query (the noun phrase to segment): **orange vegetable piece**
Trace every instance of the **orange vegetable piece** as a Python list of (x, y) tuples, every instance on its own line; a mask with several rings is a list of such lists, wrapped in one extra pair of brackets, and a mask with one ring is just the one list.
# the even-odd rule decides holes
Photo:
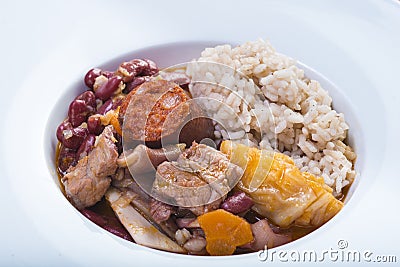
[(120, 107), (118, 107), (116, 111), (113, 114), (113, 115), (110, 120), (110, 124), (113, 125), (114, 128), (117, 133), (121, 136), (122, 136), (122, 130), (118, 119), (119, 115), (119, 113)]
[(226, 211), (222, 209), (218, 209), (204, 214), (198, 217), (198, 221), (205, 234), (207, 243), (206, 248), (207, 252), (211, 255), (217, 256), (228, 255), (232, 255), (234, 252), (237, 246), (245, 245), (253, 240), (253, 236), (250, 224), (242, 218)]

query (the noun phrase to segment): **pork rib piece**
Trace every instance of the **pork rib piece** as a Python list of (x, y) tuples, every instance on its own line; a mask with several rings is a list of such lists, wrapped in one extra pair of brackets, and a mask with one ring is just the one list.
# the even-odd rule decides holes
[(99, 136), (94, 148), (88, 155), (80, 160), (76, 166), (70, 168), (65, 176), (61, 180), (64, 186), (68, 198), (76, 208), (81, 209), (92, 206), (101, 200), (110, 185), (111, 180), (110, 175), (114, 174), (117, 168), (117, 162), (118, 154), (116, 145), (114, 143), (115, 139), (113, 135), (114, 128), (110, 125), (105, 128)]
[(179, 156), (177, 161), (165, 162), (158, 166), (157, 171), (156, 178), (153, 184), (153, 193), (158, 196), (158, 199), (166, 199), (170, 204), (186, 208), (190, 210), (196, 215), (200, 215), (218, 208), (220, 204), (230, 190), (237, 182), (243, 174), (243, 168), (231, 163), (225, 155), (219, 151), (206, 145), (193, 142), (192, 146)]

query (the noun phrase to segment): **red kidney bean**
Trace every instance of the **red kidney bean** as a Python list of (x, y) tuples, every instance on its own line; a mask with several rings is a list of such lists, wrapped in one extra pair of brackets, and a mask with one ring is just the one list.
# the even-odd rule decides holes
[(139, 59), (134, 59), (132, 60), (127, 62), (123, 62), (119, 67), (116, 73), (122, 77), (123, 77), (123, 81), (126, 82), (131, 82), (134, 78), (135, 77), (142, 73), (145, 69), (149, 67), (149, 65), (146, 61)]
[(68, 114), (69, 120), (74, 128), (78, 126), (82, 124), (81, 123), (85, 121), (87, 117), (92, 110), (87, 108), (89, 107), (81, 100), (75, 100), (70, 104)]
[(100, 99), (104, 101), (105, 101), (111, 97), (118, 88), (122, 79), (121, 77), (117, 76), (113, 76), (105, 83), (98, 88), (95, 93), (95, 96)]
[(68, 138), (65, 138), (63, 144), (67, 147), (73, 149), (78, 149), (81, 144), (87, 135), (88, 134), (88, 130), (85, 128), (79, 127), (72, 129), (72, 136)]
[(84, 157), (88, 155), (88, 154), (92, 149), (95, 143), (96, 136), (92, 134), (88, 134), (80, 146), (76, 154), (77, 158), (77, 160), (79, 160)]
[(74, 128), (78, 126), (87, 119), (90, 114), (92, 114), (95, 109), (96, 105), (95, 95), (90, 91), (86, 91), (80, 95), (72, 101), (69, 107), (68, 114), (69, 120)]
[(233, 195), (229, 197), (222, 203), (220, 207), (225, 210), (234, 214), (237, 214), (246, 211), (252, 207), (254, 203), (252, 199), (243, 192), (238, 192)]
[(90, 116), (87, 121), (87, 126), (89, 133), (96, 135), (98, 135), (103, 131), (104, 127), (101, 122), (101, 121), (100, 117), (96, 116)]
[(102, 75), (109, 79), (110, 78), (116, 75), (115, 74), (115, 73), (111, 71), (102, 71), (101, 74)]
[(89, 131), (85, 128), (79, 127), (73, 128), (72, 124), (67, 121), (63, 121), (57, 129), (57, 137), (61, 144), (70, 149), (74, 150), (78, 149), (81, 144), (86, 137)]
[(89, 70), (85, 76), (84, 79), (84, 81), (87, 87), (90, 87), (88, 88), (93, 89), (93, 86), (95, 82), (95, 79), (102, 74), (101, 71), (102, 73), (101, 69), (96, 68), (92, 68), (94, 69)]
[(59, 171), (63, 174), (65, 174), (66, 170), (71, 166), (77, 165), (76, 164), (76, 153), (72, 150), (62, 145), (60, 149), (59, 155), (58, 158), (58, 167)]
[(148, 76), (138, 76), (140, 77), (136, 77), (131, 81), (133, 82), (127, 83), (127, 84), (124, 90), (124, 91), (126, 94), (130, 92), (135, 88), (145, 82), (150, 80), (150, 77)]
[(99, 114), (103, 115), (107, 113), (108, 111), (112, 110), (113, 104), (113, 103), (112, 99), (110, 99), (106, 101), (103, 105), (99, 107), (96, 113)]
[(147, 63), (147, 67), (143, 70), (141, 74), (144, 76), (152, 76), (158, 73), (159, 71), (159, 70), (155, 62), (151, 60), (147, 59), (145, 59), (143, 60)]
[(59, 125), (56, 131), (56, 134), (58, 141), (62, 143), (64, 139), (64, 131), (67, 130), (72, 130), (73, 128), (72, 124), (69, 121), (65, 120)]
[(93, 108), (97, 107), (96, 106), (96, 99), (95, 94), (91, 91), (85, 91), (77, 97), (76, 96), (75, 100), (81, 100), (85, 102), (85, 104)]
[(123, 100), (123, 98), (116, 98), (118, 99), (114, 99), (113, 102), (112, 109), (114, 110), (118, 108), (118, 106), (120, 106), (122, 104)]

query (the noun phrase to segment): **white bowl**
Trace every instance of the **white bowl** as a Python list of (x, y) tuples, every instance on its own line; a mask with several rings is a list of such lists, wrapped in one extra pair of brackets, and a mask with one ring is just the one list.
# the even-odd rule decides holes
[[(98, 66), (92, 66), (107, 70), (115, 70), (121, 62), (136, 58), (148, 58), (153, 60), (162, 68), (164, 68), (178, 64), (187, 62), (199, 56), (201, 51), (207, 47), (212, 47), (219, 43), (213, 41), (207, 41), (203, 42), (184, 42), (180, 43), (164, 44), (141, 49), (118, 57)], [(305, 73), (308, 78), (316, 80), (320, 82), (322, 87), (329, 92), (333, 99), (333, 104), (336, 110), (345, 114), (345, 118), (350, 127), (348, 134), (348, 140), (358, 155), (355, 167), (357, 173), (362, 173), (364, 164), (366, 159), (364, 138), (359, 116), (345, 93), (327, 78), (313, 69), (302, 63), (298, 63), (298, 66), (305, 70)], [(87, 89), (83, 82), (84, 72), (82, 74), (74, 78), (69, 85), (66, 84), (63, 94), (55, 103), (50, 115), (45, 129), (44, 144), (44, 152), (50, 172), (49, 178), (52, 177), (52, 181), (59, 187), (59, 180), (55, 170), (55, 153), (57, 142), (55, 135), (56, 130), (58, 126), (66, 117), (69, 104), (75, 97)], [(357, 176), (355, 181), (351, 186), (346, 197), (345, 202), (353, 201), (352, 197), (354, 192), (360, 183), (368, 183), (368, 179)], [(92, 223), (83, 216), (77, 213), (80, 218), (85, 221), (84, 227), (88, 227), (104, 234), (109, 235), (115, 239), (119, 238), (101, 229)], [(328, 222), (323, 226), (308, 235), (307, 240), (317, 235), (322, 236), (328, 233), (324, 230), (331, 224), (335, 224), (336, 219)], [(305, 241), (301, 238), (289, 244), (292, 247)], [(350, 212), (346, 207), (339, 213), (346, 219), (345, 214)], [(139, 246), (135, 244), (129, 244), (133, 250), (138, 248)], [(60, 189), (57, 197), (64, 198)], [(156, 250), (150, 249), (155, 253), (165, 253)], [(182, 257), (182, 255), (174, 255), (174, 257)], [(65, 203), (66, 206), (70, 204)]]
[[(47, 1), (9, 1), (0, 11), (3, 22), (0, 26), (5, 42), (1, 43), (2, 59), (2, 130), (0, 134), (0, 165), (2, 212), (0, 266), (107, 266), (111, 265), (170, 266), (188, 265), (193, 266), (248, 266), (269, 264), (258, 260), (255, 254), (221, 257), (197, 257), (167, 253), (142, 247), (113, 236), (82, 217), (61, 193), (54, 171), (55, 128), (65, 115), (68, 103), (83, 87), (82, 79), (85, 72), (90, 68), (124, 53), (157, 44), (200, 39), (204, 45), (215, 45), (206, 40), (220, 40), (224, 42), (238, 43), (259, 38), (268, 38), (277, 50), (298, 59), (328, 77), (338, 88), (330, 91), (335, 108), (343, 112), (351, 127), (351, 135), (359, 157), (356, 166), (359, 173), (351, 195), (341, 212), (315, 232), (275, 250), (316, 250), (320, 253), (330, 249), (337, 249), (338, 239), (348, 240), (350, 250), (370, 251), (377, 255), (396, 255), (399, 262), (400, 254), (396, 230), (400, 222), (398, 208), (400, 183), (398, 165), (400, 118), (397, 68), (400, 56), (400, 41), (398, 30), (400, 26), (399, 1), (348, 1), (345, 5), (332, 1), (266, 1), (258, 0), (235, 3), (231, 1), (193, 1), (183, 4), (178, 1), (149, 1), (116, 3), (84, 1), (58, 1), (52, 4)], [(187, 59), (178, 51), (174, 63)], [(333, 263), (328, 259), (321, 263)]]

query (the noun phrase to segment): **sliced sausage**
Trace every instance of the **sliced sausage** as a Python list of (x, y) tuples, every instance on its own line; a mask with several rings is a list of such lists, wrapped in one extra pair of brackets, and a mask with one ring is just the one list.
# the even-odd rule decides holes
[(123, 125), (124, 136), (125, 140), (138, 140), (143, 141), (150, 147), (156, 148), (161, 147), (161, 139), (163, 144), (183, 142), (190, 146), (193, 141), (199, 142), (204, 138), (213, 138), (213, 134), (214, 128), (211, 120), (200, 116), (201, 110), (197, 107), (194, 101), (189, 101), (190, 99), (183, 89), (174, 83), (160, 79), (156, 79), (146, 82), (132, 90), (125, 99), (121, 106), (120, 113), (120, 118)]

